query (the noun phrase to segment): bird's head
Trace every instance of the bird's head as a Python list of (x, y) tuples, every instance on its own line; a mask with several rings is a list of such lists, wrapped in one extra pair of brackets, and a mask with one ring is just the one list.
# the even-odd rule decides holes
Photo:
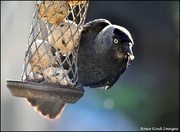
[(120, 59), (127, 58), (131, 60), (135, 59), (134, 58), (134, 57), (133, 53), (132, 48), (134, 44), (133, 40), (131, 36), (131, 35), (128, 30), (123, 27), (116, 25), (109, 25), (105, 27), (100, 34), (103, 39), (104, 43), (106, 43), (106, 44), (109, 48), (113, 50), (113, 54), (114, 54), (116, 58), (122, 58)]

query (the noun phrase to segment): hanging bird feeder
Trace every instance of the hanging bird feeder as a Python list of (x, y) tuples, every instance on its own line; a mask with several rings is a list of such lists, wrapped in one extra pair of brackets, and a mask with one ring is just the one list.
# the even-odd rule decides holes
[(85, 21), (87, 11), (89, 3), (89, 1), (73, 1), (67, 0), (65, 1), (38, 1), (35, 3), (35, 7), (28, 40), (27, 48), (25, 54), (22, 76), (21, 81), (7, 80), (7, 86), (12, 94), (14, 96), (27, 98), (40, 99), (51, 101), (62, 101), (66, 103), (74, 103), (83, 96), (84, 91), (83, 87), (75, 87), (78, 80), (77, 65), (77, 58), (78, 52), (79, 42), (81, 35), (82, 27)]

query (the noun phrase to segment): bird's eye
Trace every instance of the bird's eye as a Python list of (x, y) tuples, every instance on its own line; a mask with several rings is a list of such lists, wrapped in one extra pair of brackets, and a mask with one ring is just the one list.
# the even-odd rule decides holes
[(118, 44), (116, 43), (118, 43), (118, 39), (114, 39), (114, 43)]

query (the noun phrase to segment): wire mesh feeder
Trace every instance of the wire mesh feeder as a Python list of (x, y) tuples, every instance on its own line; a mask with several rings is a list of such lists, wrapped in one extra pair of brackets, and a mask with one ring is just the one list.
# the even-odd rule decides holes
[(35, 8), (31, 25), (27, 48), (24, 61), (22, 77), (22, 81), (15, 81), (7, 80), (7, 86), (11, 92), (14, 96), (30, 98), (38, 99), (42, 99), (52, 101), (62, 101), (68, 103), (75, 103), (79, 98), (83, 96), (84, 90), (80, 88), (76, 89), (76, 84), (78, 79), (77, 66), (78, 45), (81, 35), (82, 27), (85, 21), (87, 11), (89, 3), (89, 1), (72, 1), (68, 0), (66, 1), (37, 1), (35, 4)]

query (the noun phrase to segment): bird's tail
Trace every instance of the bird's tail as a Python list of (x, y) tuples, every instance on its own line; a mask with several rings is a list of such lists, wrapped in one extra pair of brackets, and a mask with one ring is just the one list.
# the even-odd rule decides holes
[(59, 117), (63, 111), (65, 107), (65, 103), (63, 102), (55, 102), (47, 101), (32, 99), (27, 98), (26, 100), (29, 102), (27, 103), (34, 107), (35, 111), (39, 112), (41, 116), (45, 117), (43, 118), (49, 118), (47, 119), (53, 120), (59, 118)]

